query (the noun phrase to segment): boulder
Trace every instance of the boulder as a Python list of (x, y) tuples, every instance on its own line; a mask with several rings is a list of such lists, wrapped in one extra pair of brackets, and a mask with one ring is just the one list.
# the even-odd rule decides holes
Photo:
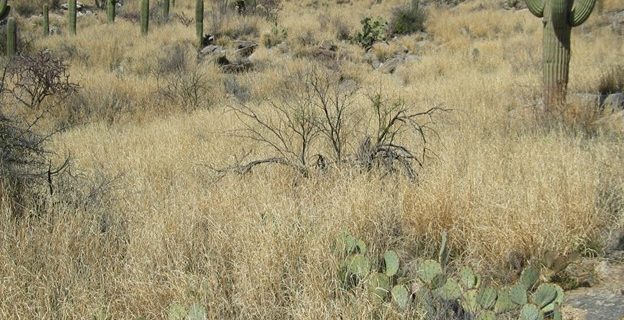
[(217, 64), (220, 66), (221, 70), (225, 73), (237, 73), (244, 72), (250, 70), (253, 66), (252, 62), (248, 58), (244, 58), (233, 61), (229, 61), (226, 57), (222, 57), (217, 60)]
[(216, 45), (209, 45), (201, 49), (199, 53), (200, 57), (215, 56), (225, 55), (225, 50), (223, 47)]
[(624, 10), (620, 10), (622, 11), (614, 12), (607, 14), (607, 18), (611, 26), (612, 30), (616, 33), (620, 35), (624, 35)]
[[(79, 13), (80, 12), (84, 9), (85, 9), (84, 5), (80, 2), (76, 2), (76, 9)], [(69, 3), (63, 3), (65, 4), (61, 4), (60, 6), (62, 10), (69, 10)]]
[(378, 69), (380, 72), (385, 73), (393, 73), (399, 65), (403, 63), (405, 58), (405, 57), (401, 55), (402, 56), (397, 56), (389, 59), (383, 63), (382, 63)]
[(620, 92), (616, 93), (615, 93), (607, 95), (602, 102), (601, 108), (606, 111), (609, 110), (613, 112), (617, 112), (623, 110), (624, 110), (624, 93)]
[(254, 51), (258, 45), (258, 44), (252, 41), (248, 41), (236, 40), (234, 43), (235, 54), (241, 57), (249, 57)]

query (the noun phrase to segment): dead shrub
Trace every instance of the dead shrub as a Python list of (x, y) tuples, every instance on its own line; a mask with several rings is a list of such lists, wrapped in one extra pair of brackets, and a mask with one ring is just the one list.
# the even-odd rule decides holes
[[(290, 167), (307, 176), (313, 168), (323, 171), (333, 168), (358, 167), (364, 172), (379, 170), (385, 174), (402, 172), (413, 181), (417, 175), (415, 166), (422, 166), (431, 153), (428, 147), (429, 136), (433, 133), (433, 116), (446, 109), (437, 107), (421, 112), (414, 112), (401, 100), (387, 100), (380, 92), (369, 97), (371, 109), (358, 111), (355, 104), (359, 89), (354, 80), (345, 79), (338, 73), (314, 66), (303, 71), (292, 74), (285, 83), (279, 98), (267, 100), (262, 107), (252, 106), (241, 103), (231, 107), (242, 126), (236, 135), (250, 140), (266, 148), (269, 157), (244, 163), (240, 162), (217, 171), (223, 173), (231, 171), (245, 173), (262, 164), (278, 164)], [(363, 112), (369, 113), (373, 119), (368, 123), (360, 120)], [(363, 136), (355, 136), (354, 132), (363, 132)]]

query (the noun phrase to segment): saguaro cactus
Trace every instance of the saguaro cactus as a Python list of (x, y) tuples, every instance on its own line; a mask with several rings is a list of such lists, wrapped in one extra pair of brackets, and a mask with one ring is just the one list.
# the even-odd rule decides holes
[(11, 57), (15, 56), (15, 55), (17, 51), (17, 28), (15, 18), (11, 17), (9, 19), (8, 17), (7, 27), (7, 31), (6, 52), (7, 56)]
[(149, 0), (142, 0), (141, 5), (141, 32), (144, 36), (148, 34), (149, 24)]
[(572, 28), (580, 25), (586, 21), (590, 15), (597, 0), (525, 0), (528, 8), (531, 13), (537, 17), (542, 19), (544, 25), (543, 36), (543, 94), (545, 111), (549, 111), (556, 107), (562, 107), (565, 103), (565, 98), (567, 89), (570, 57), (570, 37)]
[(196, 31), (198, 47), (201, 49), (201, 48), (203, 44), (203, 31), (204, 9), (204, 5), (203, 0), (196, 0), (195, 16), (196, 22)]
[(48, 4), (44, 4), (43, 7), (43, 34), (44, 36), (48, 36), (50, 31), (49, 24), (49, 8)]
[(3, 0), (1, 1), (0, 2), (0, 21), (4, 20), (8, 17), (10, 10), (10, 6), (7, 4), (7, 0)]
[(165, 20), (166, 22), (169, 18), (170, 6), (170, 0), (162, 0), (162, 11), (163, 17)]
[(116, 0), (107, 0), (107, 22), (110, 24), (114, 23), (116, 12)]
[(76, 35), (76, 23), (77, 11), (76, 0), (69, 0), (68, 7), (68, 15), (69, 31), (71, 35)]

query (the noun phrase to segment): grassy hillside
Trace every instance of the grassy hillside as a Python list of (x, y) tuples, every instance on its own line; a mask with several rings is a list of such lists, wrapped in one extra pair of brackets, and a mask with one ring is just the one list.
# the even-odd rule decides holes
[[(17, 208), (9, 203), (12, 190), (0, 187), (0, 319), (89, 318), (96, 316), (113, 319), (164, 318), (171, 303), (204, 305), (210, 318), (315, 319), (407, 318), (390, 304), (379, 306), (360, 290), (343, 290), (337, 276), (341, 258), (332, 252), (333, 241), (345, 230), (366, 241), (373, 257), (388, 249), (397, 250), (408, 275), (414, 277), (417, 262), (436, 257), (442, 231), (448, 234), (452, 268), (467, 264), (484, 275), (485, 282), (508, 283), (517, 277), (516, 261), (540, 263), (547, 251), (602, 257), (611, 234), (624, 228), (624, 145), (620, 126), (603, 127), (593, 106), (578, 102), (576, 93), (596, 93), (605, 74), (624, 61), (624, 38), (609, 24), (606, 13), (624, 9), (620, 0), (606, 1), (587, 23), (573, 30), (569, 111), (545, 123), (537, 120), (533, 111), (541, 97), (541, 22), (526, 10), (504, 10), (499, 0), (469, 0), (455, 7), (426, 5), (425, 33), (400, 36), (370, 50), (380, 61), (406, 50), (418, 58), (401, 64), (390, 75), (373, 69), (362, 46), (337, 39), (345, 31), (352, 36), (361, 30), (360, 20), (366, 16), (390, 18), (394, 7), (405, 4), (400, 0), (335, 2), (331, 1), (284, 1), (275, 25), (261, 16), (226, 14), (218, 24), (210, 1), (206, 5), (206, 32), (220, 35), (216, 43), (228, 47), (238, 38), (260, 42), (251, 59), (255, 67), (247, 73), (225, 74), (213, 63), (196, 59), (193, 0), (178, 0), (169, 23), (153, 22), (145, 38), (130, 13), (138, 10), (138, 1), (127, 1), (114, 25), (106, 25), (104, 12), (79, 18), (77, 37), (67, 36), (64, 16), (55, 11), (50, 20), (62, 33), (42, 38), (40, 16), (17, 16), (25, 51), (47, 49), (67, 62), (71, 80), (81, 87), (67, 99), (45, 102), (47, 113), (37, 130), (48, 132), (61, 128), (48, 145), (57, 166), (69, 155), (72, 169), (54, 181), (56, 193), (49, 195), (46, 184), (30, 191), (41, 201)], [(345, 150), (354, 155), (364, 137), (376, 132), (370, 96), (379, 92), (388, 105), (400, 100), (411, 113), (437, 107), (449, 109), (434, 116), (427, 146), (436, 156), (427, 157), (414, 182), (401, 174), (346, 166), (306, 175), (280, 165), (263, 165), (244, 175), (216, 172), (213, 168), (226, 168), (248, 153), (245, 161), (276, 156), (270, 147), (239, 135), (243, 124), (232, 108), (242, 104), (269, 117), (278, 117), (274, 104), (299, 74), (309, 75), (315, 69), (357, 83), (345, 128), (351, 132)], [(325, 40), (337, 45), (335, 61), (318, 61), (309, 53)], [(261, 44), (276, 26), (287, 31), (285, 44), (269, 48)], [(422, 144), (405, 135), (396, 142), (419, 149)], [(313, 151), (330, 155), (331, 146), (318, 142)], [(407, 313), (422, 319), (432, 318), (416, 307)], [(1, 107), (12, 110), (18, 107), (6, 96)], [(183, 89), (196, 90), (196, 96), (179, 94)], [(16, 8), (32, 1), (11, 1)]]

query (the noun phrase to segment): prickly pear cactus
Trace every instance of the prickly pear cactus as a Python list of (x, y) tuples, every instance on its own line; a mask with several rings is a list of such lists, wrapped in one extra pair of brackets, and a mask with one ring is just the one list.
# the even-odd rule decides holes
[(396, 252), (391, 250), (389, 250), (384, 253), (384, 256), (385, 274), (390, 277), (396, 275), (399, 269), (399, 258)]
[(404, 285), (397, 285), (392, 288), (391, 293), (392, 299), (395, 304), (402, 310), (406, 310), (408, 306), (410, 301), (410, 294), (407, 289)]
[(418, 276), (424, 283), (430, 287), (436, 287), (436, 277), (443, 275), (443, 271), (440, 263), (434, 260), (425, 260), (421, 265), (417, 272)]
[(544, 86), (543, 90), (544, 100), (544, 107), (546, 111), (552, 110), (557, 107), (562, 107), (565, 103), (565, 98), (567, 89), (570, 57), (570, 37), (572, 28), (580, 25), (586, 21), (590, 15), (597, 0), (525, 0), (530, 12), (537, 17), (542, 19), (544, 25), (543, 36), (543, 78)]

